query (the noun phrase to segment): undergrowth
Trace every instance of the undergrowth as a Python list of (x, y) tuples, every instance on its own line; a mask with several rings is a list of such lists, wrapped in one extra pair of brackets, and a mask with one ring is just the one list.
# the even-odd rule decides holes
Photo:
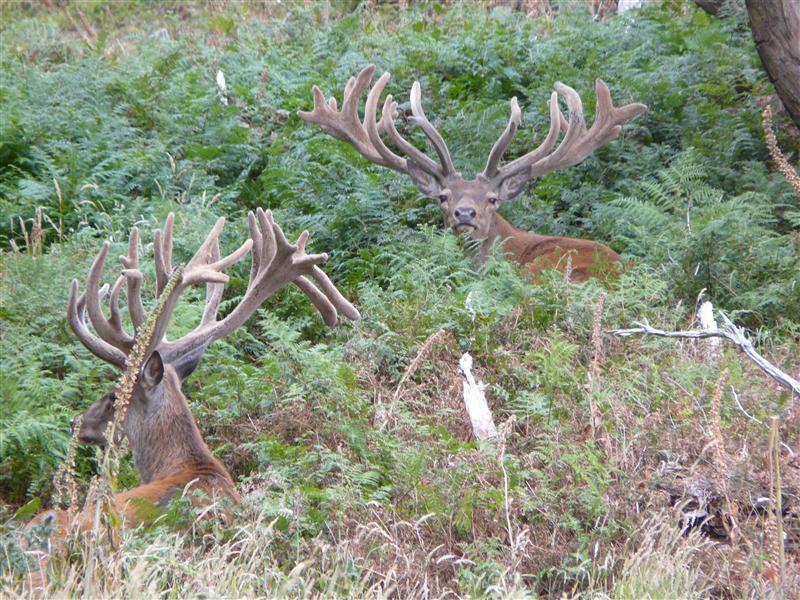
[[(246, 235), (246, 209), (271, 207), (288, 234), (310, 229), (313, 249), (331, 254), (326, 270), (364, 315), (360, 322), (328, 331), (300, 292), (289, 288), (270, 299), (246, 326), (212, 346), (184, 388), (207, 443), (233, 474), (246, 500), (231, 528), (192, 518), (178, 501), (160, 527), (124, 534), (115, 552), (87, 552), (89, 541), (75, 540), (69, 560), (53, 560), (50, 594), (213, 596), (493, 597), (754, 597), (780, 594), (762, 516), (751, 511), (750, 499), (769, 494), (765, 458), (768, 416), (783, 413), (785, 443), (796, 445), (791, 400), (730, 349), (716, 365), (706, 363), (700, 343), (650, 339), (622, 342), (596, 332), (645, 320), (662, 329), (691, 328), (700, 293), (748, 327), (762, 352), (788, 372), (797, 372), (798, 299), (797, 198), (780, 174), (771, 173), (760, 127), (760, 106), (771, 92), (741, 11), (717, 19), (681, 2), (663, 3), (597, 23), (567, 2), (558, 16), (535, 18), (482, 4), (415, 4), (407, 9), (372, 3), (180, 5), (69, 3), (70, 12), (22, 2), (0, 8), (0, 486), (4, 517), (35, 496), (50, 504), (54, 471), (67, 450), (70, 420), (110, 386), (114, 371), (89, 355), (69, 332), (65, 309), (70, 279), (83, 279), (102, 240), (112, 240), (111, 256), (123, 254), (130, 226), (143, 230), (144, 256), (150, 256), (151, 230), (172, 209), (180, 220), (175, 260), (190, 255), (218, 215), (230, 218), (221, 242), (228, 251)], [(405, 109), (412, 81), (421, 80), (424, 104), (464, 173), (478, 171), (508, 118), (508, 99), (516, 94), (525, 116), (509, 158), (537, 146), (547, 125), (545, 102), (556, 79), (577, 88), (590, 115), (596, 76), (608, 82), (616, 103), (647, 102), (650, 110), (578, 167), (546, 176), (502, 212), (521, 229), (602, 240), (622, 253), (627, 268), (617, 280), (576, 285), (549, 271), (532, 283), (498, 253), (478, 272), (456, 236), (441, 230), (439, 211), (401, 176), (367, 164), (349, 147), (300, 122), (294, 111), (311, 107), (313, 83), (339, 99), (347, 79), (370, 61), (394, 75), (388, 89)], [(721, 480), (709, 450), (715, 443), (724, 448), (726, 490), (738, 508), (736, 537), (720, 545), (708, 532), (688, 531), (680, 500), (705, 482)], [(503, 445), (475, 442), (464, 409), (458, 358), (470, 351), (497, 423), (509, 431)], [(24, 582), (7, 576), (24, 570), (10, 521), (0, 529), (2, 594), (24, 594)], [(201, 294), (191, 292), (175, 311), (171, 337), (194, 326), (202, 311)], [(232, 267), (221, 310), (227, 311), (246, 290), (248, 264)], [(727, 368), (732, 388), (723, 390), (719, 429), (713, 422), (714, 381)], [(798, 467), (785, 455), (787, 505), (797, 507)], [(76, 466), (84, 491), (96, 465), (93, 451), (81, 449)], [(797, 144), (776, 117), (780, 147), (795, 161)], [(139, 476), (127, 461), (119, 478), (126, 488), (136, 485)], [(227, 80), (226, 105), (214, 81), (219, 68)], [(400, 118), (402, 133), (424, 143)]]

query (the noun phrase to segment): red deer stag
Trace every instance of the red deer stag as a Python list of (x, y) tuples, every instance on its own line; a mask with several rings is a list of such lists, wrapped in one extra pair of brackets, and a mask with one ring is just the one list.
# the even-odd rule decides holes
[[(347, 82), (340, 112), (333, 97), (326, 103), (320, 88), (313, 86), (314, 108), (312, 112), (297, 112), (301, 119), (320, 126), (323, 131), (337, 139), (348, 142), (369, 161), (407, 174), (422, 193), (439, 201), (447, 226), (458, 232), (470, 231), (468, 236), (479, 243), (478, 261), (482, 264), (496, 240), (502, 241), (507, 254), (534, 274), (551, 267), (564, 267), (567, 255), (571, 257), (573, 281), (585, 281), (604, 263), (616, 263), (620, 256), (605, 245), (589, 240), (541, 235), (516, 229), (497, 213), (498, 205), (522, 193), (530, 180), (549, 172), (580, 164), (593, 150), (617, 138), (622, 124), (647, 110), (645, 105), (636, 103), (614, 108), (607, 85), (599, 78), (596, 83), (597, 103), (594, 124), (587, 131), (580, 96), (571, 88), (558, 81), (550, 98), (550, 128), (544, 142), (536, 149), (502, 166), (501, 161), (521, 122), (521, 111), (515, 98), (511, 99), (511, 115), (507, 126), (491, 149), (484, 171), (471, 181), (456, 171), (443, 138), (427, 118), (422, 108), (420, 84), (416, 81), (411, 88), (411, 123), (421, 128), (436, 152), (438, 163), (401, 136), (393, 123), (398, 108), (390, 94), (384, 101), (380, 122), (376, 116), (379, 99), (390, 77), (390, 73), (383, 73), (367, 96), (363, 123), (357, 114), (360, 98), (371, 83), (375, 69), (371, 64)], [(564, 119), (558, 104), (559, 93), (567, 103), (569, 118)], [(385, 134), (406, 158), (395, 153), (383, 142), (381, 134)], [(553, 149), (562, 130), (564, 135), (559, 145)]]
[[(163, 231), (157, 230), (154, 237), (156, 299), (163, 309), (155, 321), (151, 342), (121, 424), (143, 484), (113, 497), (114, 509), (127, 526), (136, 526), (153, 513), (142, 506), (149, 503), (162, 506), (186, 488), (201, 490), (210, 500), (226, 498), (235, 503), (239, 500), (231, 475), (209, 450), (200, 433), (181, 389), (183, 381), (194, 371), (208, 345), (241, 327), (266, 299), (291, 282), (298, 286), (308, 297), (330, 327), (337, 322), (337, 310), (353, 321), (361, 317), (358, 312), (341, 294), (319, 266), (327, 260), (327, 254), (307, 254), (305, 248), (309, 232), (303, 232), (295, 244), (290, 244), (268, 210), (248, 214), (250, 239), (230, 255), (220, 259), (218, 239), (225, 222), (221, 217), (190, 261), (173, 276), (172, 233), (174, 216), (170, 213)], [(106, 317), (100, 303), (109, 287), (99, 283), (110, 244), (104, 243), (89, 271), (86, 291), (79, 295), (77, 279), (72, 282), (68, 306), (68, 322), (82, 344), (96, 356), (124, 371), (136, 338), (122, 329), (119, 301), (122, 288), (126, 288), (128, 310), (134, 330), (138, 335), (146, 318), (141, 296), (143, 278), (138, 259), (139, 234), (135, 226), (130, 233), (127, 256), (121, 257), (124, 268), (109, 293), (110, 317)], [(165, 336), (171, 316), (181, 294), (190, 286), (206, 284), (206, 301), (200, 324), (180, 339), (167, 340)], [(75, 423), (79, 441), (89, 444), (105, 444), (105, 432), (116, 411), (114, 391), (97, 400)], [(217, 312), (228, 277), (223, 271), (250, 253), (252, 258), (249, 283), (243, 298), (224, 319), (218, 320)], [(66, 511), (45, 511), (33, 523), (51, 523), (56, 527), (55, 542), (63, 539), (71, 525), (83, 530), (91, 528), (94, 510), (87, 508), (70, 524)], [(94, 334), (84, 318), (87, 311)], [(172, 276), (174, 285), (167, 285)]]

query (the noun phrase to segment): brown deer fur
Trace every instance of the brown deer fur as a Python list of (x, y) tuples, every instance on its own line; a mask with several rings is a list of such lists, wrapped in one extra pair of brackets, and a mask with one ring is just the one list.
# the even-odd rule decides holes
[(498, 214), (494, 231), (494, 237), (488, 237), (481, 243), (480, 254), (482, 262), (487, 256), (495, 240), (503, 241), (503, 249), (509, 258), (526, 266), (526, 270), (534, 276), (545, 269), (553, 268), (564, 270), (569, 263), (571, 270), (571, 281), (582, 282), (597, 275), (607, 267), (611, 267), (621, 259), (616, 252), (604, 245), (590, 240), (542, 235), (521, 230), (514, 227)]

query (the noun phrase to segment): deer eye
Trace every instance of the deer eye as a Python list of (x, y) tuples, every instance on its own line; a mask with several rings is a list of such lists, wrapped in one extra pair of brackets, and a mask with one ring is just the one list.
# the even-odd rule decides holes
[(444, 194), (444, 193), (439, 195), (439, 199), (442, 203), (446, 202), (449, 198), (448, 194)]
[(489, 196), (487, 199), (490, 204), (495, 205), (497, 204), (498, 198), (495, 196)]

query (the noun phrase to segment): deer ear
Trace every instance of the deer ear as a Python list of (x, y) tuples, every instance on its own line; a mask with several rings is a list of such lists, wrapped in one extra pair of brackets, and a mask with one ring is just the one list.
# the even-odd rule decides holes
[(528, 170), (527, 170), (509, 175), (501, 181), (498, 190), (498, 198), (502, 201), (509, 200), (517, 196), (526, 188), (530, 178), (530, 174)]
[(207, 343), (189, 353), (170, 363), (175, 370), (179, 378), (182, 382), (191, 375), (198, 365), (203, 356), (203, 355), (209, 344)]
[(152, 389), (160, 383), (164, 374), (164, 365), (162, 357), (158, 351), (153, 351), (142, 369), (142, 382), (146, 389)]
[(408, 174), (417, 188), (425, 195), (432, 198), (438, 198), (443, 188), (442, 183), (434, 176), (424, 170), (411, 160), (407, 158), (406, 162)]

